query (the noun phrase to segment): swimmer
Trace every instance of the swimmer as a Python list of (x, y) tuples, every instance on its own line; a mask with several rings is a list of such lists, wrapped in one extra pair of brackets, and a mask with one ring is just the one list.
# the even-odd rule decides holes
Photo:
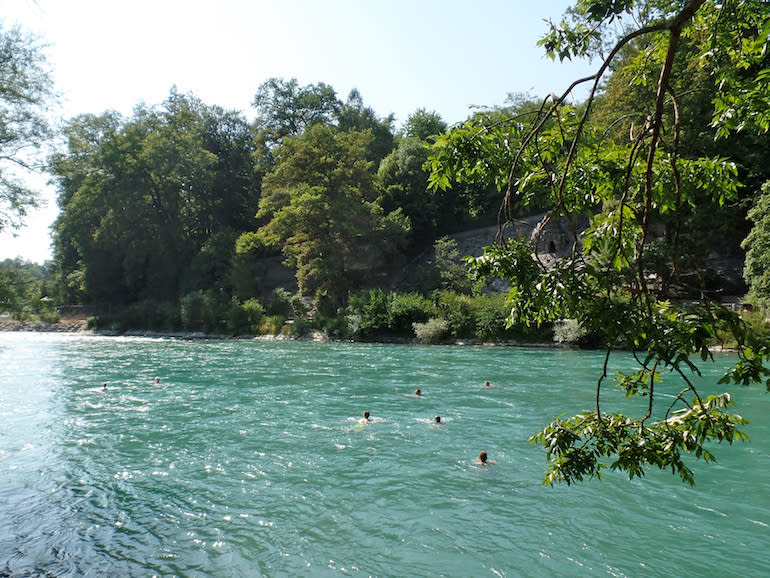
[(414, 395), (419, 397), (420, 395), (421, 397), (421, 391), (420, 389), (416, 389), (414, 393)]
[(370, 417), (370, 412), (366, 410), (363, 414), (363, 418), (359, 421), (359, 423), (364, 424), (371, 422)]
[(485, 381), (484, 386), (485, 387), (491, 387), (491, 385), (489, 381), (487, 381), (489, 380)]
[(436, 415), (434, 419), (434, 423), (436, 424), (440, 424), (441, 422), (441, 417), (438, 415)]
[(102, 387), (102, 391), (105, 392), (107, 391), (107, 383), (105, 382)]
[(496, 464), (497, 462), (493, 460), (489, 460), (486, 450), (482, 450), (477, 459), (473, 462), (477, 465), (485, 465)]
[(161, 381), (160, 377), (155, 377), (154, 382), (154, 383), (159, 384)]

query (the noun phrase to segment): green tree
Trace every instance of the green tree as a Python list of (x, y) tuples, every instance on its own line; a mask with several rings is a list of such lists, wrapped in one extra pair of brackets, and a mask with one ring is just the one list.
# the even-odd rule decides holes
[[(721, 383), (770, 382), (763, 362), (770, 354), (770, 343), (751, 332), (738, 315), (719, 305), (702, 281), (696, 287), (701, 301), (676, 303), (663, 299), (644, 264), (662, 214), (681, 224), (685, 206), (704, 198), (719, 206), (737, 194), (737, 168), (728, 159), (701, 157), (682, 147), (682, 98), (672, 79), (683, 73), (682, 64), (697, 62), (720, 81), (713, 102), (712, 139), (740, 128), (767, 131), (765, 89), (750, 88), (765, 77), (769, 8), (765, 2), (734, 0), (720, 3), (698, 0), (667, 2), (636, 0), (578, 0), (562, 22), (552, 25), (542, 43), (550, 55), (561, 59), (603, 54), (596, 74), (576, 82), (562, 95), (549, 96), (521, 128), (515, 148), (481, 138), (480, 146), (491, 154), (491, 174), (479, 176), (504, 183), (503, 224), (536, 207), (547, 213), (532, 240), (513, 240), (490, 247), (474, 264), (477, 274), (507, 279), (510, 283), (511, 321), (534, 326), (572, 318), (607, 345), (605, 369), (597, 378), (595, 407), (572, 417), (559, 418), (531, 438), (544, 446), (550, 463), (545, 482), (574, 482), (600, 476), (606, 467), (625, 472), (630, 478), (643, 476), (648, 467), (669, 469), (691, 484), (695, 477), (684, 456), (713, 461), (712, 443), (745, 439), (739, 428), (745, 420), (730, 411), (731, 394), (702, 396), (690, 375), (712, 356), (709, 348), (722, 333), (730, 333), (739, 345), (739, 361), (726, 374)], [(611, 124), (597, 125), (591, 115), (602, 81), (623, 50), (638, 48), (642, 51), (626, 66), (635, 82), (651, 84), (652, 97), (639, 125), (622, 140), (607, 140)], [(638, 362), (636, 371), (617, 376), (616, 384), (641, 402), (635, 416), (606, 410), (601, 401), (612, 353), (618, 349), (629, 350)], [(545, 259), (547, 237), (557, 219), (571, 232), (573, 250), (561, 260)], [(589, 98), (579, 110), (565, 103), (572, 90), (583, 82), (591, 83)], [(679, 240), (687, 231), (674, 226), (670, 270), (675, 276), (680, 270)], [(756, 113), (757, 120), (733, 121), (727, 110)], [(434, 174), (434, 183), (448, 184), (447, 171)], [(667, 373), (677, 382), (674, 389), (660, 382)], [(739, 63), (743, 57), (760, 65), (748, 70)], [(732, 85), (733, 69), (740, 69), (746, 74)], [(458, 165), (472, 171), (473, 156)], [(473, 138), (464, 139), (468, 148), (477, 145)], [(508, 169), (501, 162), (507, 155)]]
[(439, 135), (444, 134), (447, 130), (447, 125), (436, 111), (427, 111), (426, 109), (420, 108), (410, 115), (404, 125), (403, 131), (406, 137), (411, 137), (430, 142), (434, 141)]
[[(253, 152), (248, 123), (239, 116), (173, 91), (160, 108), (138, 107), (130, 120), (111, 114), (74, 118), (64, 129), (69, 149), (52, 157), (51, 170), (57, 180), (61, 213), (55, 224), (55, 256), (61, 293), (75, 295), (79, 291), (70, 283), (82, 283), (86, 300), (97, 303), (126, 304), (145, 299), (174, 302), (189, 291), (227, 290), (228, 269), (235, 252), (235, 239), (252, 225), (258, 197), (253, 180)], [(72, 274), (80, 270), (82, 278)]]
[(394, 143), (393, 124), (395, 117), (391, 114), (384, 118), (379, 118), (371, 107), (366, 107), (358, 90), (354, 88), (350, 93), (346, 102), (341, 105), (336, 113), (336, 120), (337, 128), (342, 131), (370, 131), (373, 138), (370, 148), (370, 160), (377, 164), (392, 151)]
[(373, 164), (368, 158), (372, 136), (370, 132), (349, 131), (343, 132), (322, 124), (315, 124), (301, 135), (286, 138), (276, 152), (276, 162), (273, 171), (265, 176), (258, 218), (265, 219), (265, 224), (256, 232), (264, 245), (280, 248), (293, 268), (302, 294), (311, 295), (320, 290), (326, 293), (338, 307), (344, 305), (348, 291), (375, 268), (378, 249), (376, 241), (383, 239), (382, 233), (392, 240), (406, 224), (398, 212), (385, 214), (374, 201)]
[(741, 245), (746, 251), (744, 276), (750, 288), (750, 296), (755, 300), (764, 305), (770, 304), (770, 181), (764, 185), (754, 205), (747, 215), (753, 221), (754, 225), (749, 234)]
[(41, 147), (50, 139), (51, 132), (47, 118), (50, 106), (56, 102), (52, 78), (48, 69), (43, 47), (35, 37), (25, 34), (18, 27), (4, 28), (0, 22), (0, 231), (10, 228), (17, 229), (22, 226), (28, 210), (38, 205), (38, 195), (24, 181), (24, 176), (41, 170), (41, 160), (37, 156)]
[(252, 103), (257, 111), (256, 125), (266, 136), (268, 143), (279, 144), (284, 137), (300, 135), (316, 123), (330, 124), (341, 106), (332, 87), (324, 83), (312, 84), (300, 87), (296, 77), (287, 81), (279, 78), (271, 78), (260, 85)]

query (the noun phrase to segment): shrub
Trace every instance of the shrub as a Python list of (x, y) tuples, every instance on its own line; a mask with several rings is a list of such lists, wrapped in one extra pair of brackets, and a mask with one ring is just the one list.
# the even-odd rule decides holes
[(355, 316), (358, 321), (358, 332), (362, 337), (366, 337), (381, 333), (387, 332), (389, 328), (390, 308), (390, 297), (384, 293), (381, 289), (376, 289), (355, 295), (351, 299), (348, 308), (350, 315)]
[(215, 301), (210, 293), (198, 290), (189, 293), (182, 298), (180, 306), (182, 326), (185, 330), (192, 331), (197, 331), (212, 332), (216, 330), (217, 326), (218, 313)]
[(307, 316), (308, 308), (299, 294), (292, 294), (285, 289), (280, 287), (273, 290), (272, 298), (266, 309), (267, 315), (279, 315), (287, 318), (299, 318)]
[(242, 303), (234, 296), (231, 301), (231, 305), (229, 315), (229, 329), (233, 335), (248, 334), (258, 334), (260, 323), (264, 314), (265, 310), (261, 303), (255, 298), (249, 299)]
[(571, 319), (565, 319), (554, 323), (553, 330), (553, 340), (558, 343), (577, 344), (584, 340), (589, 333), (582, 327), (577, 320)]
[(476, 332), (476, 318), (474, 302), (473, 298), (466, 295), (459, 294), (452, 291), (440, 291), (436, 296), (438, 309), (441, 313), (443, 318), (447, 320), (449, 332), (456, 337), (474, 337)]
[(286, 321), (286, 317), (279, 315), (270, 315), (263, 318), (260, 324), (258, 333), (262, 335), (276, 335), (280, 332)]
[(431, 318), (423, 323), (417, 322), (413, 323), (413, 330), (418, 340), (422, 343), (439, 343), (448, 335), (449, 325), (445, 319)]
[(503, 340), (511, 333), (508, 327), (508, 318), (510, 314), (510, 307), (504, 294), (479, 294), (475, 299), (475, 315), (476, 337), (482, 341), (499, 341)]
[(401, 335), (412, 335), (413, 323), (421, 323), (426, 322), (434, 311), (434, 307), (430, 300), (417, 293), (405, 293), (407, 294), (391, 293), (388, 327), (392, 332)]

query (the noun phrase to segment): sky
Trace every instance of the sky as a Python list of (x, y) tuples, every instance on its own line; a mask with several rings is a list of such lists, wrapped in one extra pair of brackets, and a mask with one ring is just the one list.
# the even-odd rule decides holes
[[(0, 0), (4, 28), (17, 24), (42, 40), (62, 104), (53, 114), (61, 120), (83, 113), (99, 114), (110, 109), (129, 117), (137, 104), (160, 105), (174, 86), (182, 93), (192, 93), (206, 103), (240, 111), (250, 120), (255, 115), (251, 103), (259, 86), (269, 78), (297, 79), (300, 85), (327, 83), (343, 101), (352, 89), (358, 89), (365, 104), (383, 117), (394, 113), (396, 129), (418, 108), (438, 112), (449, 125), (466, 119), (476, 106), (502, 105), (509, 93), (529, 93), (536, 96), (563, 92), (574, 79), (593, 71), (590, 62), (560, 63), (549, 60), (535, 43), (547, 31), (546, 19), (558, 21), (571, 0), (391, 0), (387, 2), (367, 0)], [(47, 205), (26, 218), (27, 226), (14, 237), (8, 232), (0, 233), (0, 259), (19, 257), (41, 263), (51, 257), (49, 228), (58, 213), (54, 190), (43, 176), (34, 181)]]

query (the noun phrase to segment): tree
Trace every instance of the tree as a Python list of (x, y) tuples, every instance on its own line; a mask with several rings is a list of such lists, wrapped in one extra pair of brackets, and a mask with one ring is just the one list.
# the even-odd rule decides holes
[(175, 303), (182, 294), (196, 290), (227, 291), (228, 272), (238, 236), (253, 226), (253, 217), (257, 209), (258, 191), (253, 180), (253, 152), (250, 127), (239, 115), (204, 105), (199, 99), (172, 91), (162, 107), (138, 107), (130, 120), (111, 114), (77, 117), (65, 126), (68, 150), (51, 157), (51, 171), (58, 181), (61, 212), (55, 224), (55, 256), (61, 293), (75, 297), (82, 291), (88, 302), (123, 305), (147, 299)]
[(322, 124), (316, 124), (300, 135), (286, 138), (276, 152), (276, 161), (273, 171), (265, 176), (258, 217), (266, 222), (257, 232), (258, 239), (265, 245), (280, 248), (286, 257), (289, 265), (295, 268), (300, 292), (311, 295), (318, 291), (325, 292), (337, 307), (344, 305), (348, 292), (375, 264), (366, 262), (382, 248), (378, 240), (399, 238), (398, 231), (406, 226), (399, 212), (384, 214), (374, 199), (373, 164), (368, 158), (372, 136), (369, 131), (340, 131)]
[(51, 133), (47, 118), (49, 106), (56, 101), (52, 80), (42, 47), (34, 37), (24, 34), (17, 26), (4, 30), (0, 24), (0, 231), (10, 228), (17, 229), (22, 226), (28, 210), (38, 205), (37, 194), (22, 181), (26, 173), (39, 171), (40, 167), (36, 156), (41, 146), (50, 138)]
[(384, 118), (379, 118), (371, 107), (364, 106), (362, 97), (357, 89), (352, 89), (346, 102), (341, 104), (336, 114), (337, 128), (342, 131), (368, 131), (372, 133), (373, 140), (370, 146), (370, 160), (377, 164), (392, 151), (394, 143), (393, 124), (395, 115), (391, 114)]
[(252, 103), (257, 111), (256, 125), (265, 135), (268, 142), (274, 144), (280, 143), (284, 137), (299, 135), (317, 123), (330, 123), (341, 106), (332, 87), (324, 83), (312, 84), (300, 88), (296, 78), (287, 81), (279, 78), (271, 78), (260, 85)]
[(746, 252), (744, 276), (750, 287), (750, 296), (763, 305), (770, 303), (770, 180), (762, 188), (761, 192), (757, 199), (755, 204), (749, 212), (748, 217), (754, 222), (754, 226), (742, 245)]
[(409, 116), (404, 126), (403, 133), (408, 137), (413, 137), (425, 141), (433, 141), (437, 136), (445, 133), (448, 127), (437, 112), (420, 108)]
[[(545, 483), (572, 482), (600, 476), (606, 467), (640, 478), (650, 466), (670, 470), (691, 484), (695, 477), (684, 456), (713, 461), (712, 443), (745, 439), (739, 428), (745, 421), (730, 410), (731, 394), (702, 395), (691, 376), (699, 373), (698, 364), (712, 359), (710, 347), (728, 333), (738, 346), (738, 360), (719, 383), (770, 383), (763, 361), (770, 356), (770, 342), (751, 332), (739, 315), (721, 306), (706, 285), (704, 272), (696, 269), (693, 278), (678, 281), (699, 297), (699, 302), (666, 300), (645, 265), (661, 216), (671, 216), (674, 222), (669, 270), (672, 277), (684, 274), (681, 239), (689, 232), (681, 228), (686, 206), (705, 198), (718, 207), (737, 195), (737, 167), (727, 158), (701, 157), (682, 146), (683, 95), (672, 80), (696, 62), (717, 80), (711, 125), (700, 128), (713, 139), (740, 129), (768, 132), (766, 83), (757, 88), (768, 75), (767, 56), (770, 8), (765, 2), (734, 0), (719, 3), (706, 1), (578, 0), (560, 24), (553, 24), (542, 42), (550, 56), (562, 59), (602, 54), (596, 74), (573, 83), (563, 94), (547, 97), (525, 123), (512, 119), (518, 138), (514, 148), (481, 138), (481, 152), (491, 154), (492, 175), (477, 163), (485, 159), (466, 147), (459, 162), (446, 161), (460, 175), (474, 169), (505, 185), (500, 228), (514, 223), (519, 215), (535, 209), (546, 212), (542, 222), (530, 237), (502, 240), (474, 262), (476, 274), (504, 278), (510, 282), (511, 321), (537, 325), (572, 318), (606, 345), (605, 369), (597, 378), (595, 407), (571, 417), (559, 418), (531, 438), (542, 445), (550, 462)], [(634, 54), (624, 68), (632, 83), (649, 87), (650, 99), (639, 99), (633, 121), (620, 116), (600, 126), (592, 115), (605, 76), (626, 49)], [(616, 350), (630, 351), (638, 365), (635, 371), (617, 376), (616, 384), (640, 402), (636, 416), (606, 411), (601, 401), (612, 356)], [(572, 249), (561, 259), (546, 258), (548, 229), (558, 221), (569, 234)], [(578, 109), (565, 103), (574, 87), (590, 82), (590, 96)], [(613, 123), (627, 122), (626, 139), (607, 140)], [(434, 173), (433, 183), (448, 185), (447, 170)], [(667, 373), (679, 384), (661, 384)], [(472, 137), (464, 140), (470, 146), (476, 142)], [(507, 171), (501, 160), (509, 157)]]

